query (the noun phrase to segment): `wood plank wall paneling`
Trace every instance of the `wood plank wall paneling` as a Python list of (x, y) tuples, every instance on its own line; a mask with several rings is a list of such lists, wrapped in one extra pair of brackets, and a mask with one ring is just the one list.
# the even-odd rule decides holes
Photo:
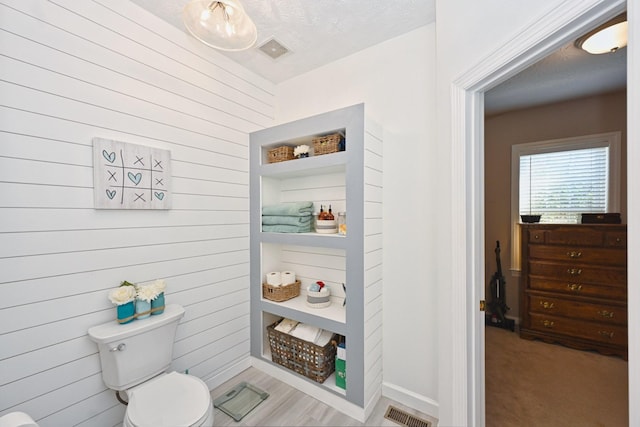
[(365, 344), (364, 355), (364, 401), (366, 405), (381, 394), (382, 380), (382, 317), (383, 259), (382, 248), (383, 240), (382, 227), (383, 213), (382, 194), (383, 182), (381, 129), (374, 123), (367, 121), (365, 125), (364, 187), (365, 215), (364, 232), (365, 236), (364, 247), (364, 265), (365, 269), (364, 280), (364, 340)]
[[(187, 311), (178, 328), (172, 368), (199, 376), (215, 387), (216, 378), (249, 354), (249, 296), (248, 133), (273, 124), (275, 87), (126, 0), (0, 0), (0, 293), (0, 415), (17, 410), (29, 413), (42, 427), (66, 425), (112, 426), (122, 422), (124, 408), (103, 384), (97, 348), (86, 336), (88, 327), (115, 319), (115, 311), (106, 294), (123, 280), (143, 282), (164, 278), (167, 284), (167, 302), (182, 304)], [(93, 209), (92, 138), (96, 136), (172, 150), (173, 209), (166, 211), (103, 211)]]

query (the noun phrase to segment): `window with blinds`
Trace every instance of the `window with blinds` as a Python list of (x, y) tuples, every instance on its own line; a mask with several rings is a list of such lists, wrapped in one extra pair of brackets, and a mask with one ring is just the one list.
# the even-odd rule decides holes
[(592, 148), (524, 155), (520, 155), (520, 191), (519, 214), (541, 214), (541, 222), (566, 223), (579, 222), (581, 213), (607, 213), (609, 170), (609, 147), (596, 147)]
[(553, 223), (580, 223), (582, 213), (620, 212), (620, 192), (621, 132), (607, 133), (512, 145), (511, 172), (511, 271), (520, 271), (520, 215), (541, 214), (540, 222)]

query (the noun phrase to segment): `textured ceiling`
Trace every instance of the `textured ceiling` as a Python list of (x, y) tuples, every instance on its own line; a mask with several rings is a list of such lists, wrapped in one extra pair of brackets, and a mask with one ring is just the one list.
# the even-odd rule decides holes
[(570, 43), (485, 94), (485, 111), (489, 114), (495, 114), (509, 110), (595, 95), (622, 89), (626, 87), (626, 63), (627, 49), (623, 48), (614, 53), (599, 55), (593, 55), (585, 52)]
[[(242, 0), (242, 4), (257, 26), (259, 39), (254, 47), (245, 52), (220, 52), (273, 83), (278, 83), (435, 21), (435, 0)], [(626, 47), (613, 54), (589, 55), (570, 44), (518, 74), (485, 94), (485, 112), (489, 114), (603, 93), (626, 87)], [(182, 9), (189, 0), (131, 0), (131, 1), (185, 32), (181, 16)], [(291, 51), (275, 60), (262, 53), (257, 47), (273, 37)]]
[[(435, 0), (240, 0), (246, 11), (256, 24), (258, 31), (258, 39), (254, 48), (239, 52), (221, 52), (230, 58), (269, 80), (278, 83), (328, 63), (435, 21)], [(181, 12), (188, 0), (130, 0), (185, 32)], [(256, 48), (271, 38), (275, 38), (291, 52), (275, 60), (269, 57)]]

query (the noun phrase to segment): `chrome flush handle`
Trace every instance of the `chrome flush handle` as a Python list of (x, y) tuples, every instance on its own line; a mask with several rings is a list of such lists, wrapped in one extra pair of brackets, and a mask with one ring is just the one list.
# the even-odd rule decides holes
[(116, 347), (114, 347), (109, 350), (111, 352), (120, 351), (124, 351), (126, 349), (126, 345), (125, 343), (121, 343)]

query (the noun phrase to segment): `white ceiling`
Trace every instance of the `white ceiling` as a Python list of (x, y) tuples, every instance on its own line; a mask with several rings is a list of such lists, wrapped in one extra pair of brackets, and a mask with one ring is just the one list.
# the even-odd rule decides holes
[[(220, 52), (273, 83), (278, 83), (435, 21), (435, 0), (242, 0), (243, 6), (258, 28), (258, 41), (253, 48), (240, 52)], [(613, 91), (626, 86), (626, 48), (608, 55), (589, 55), (570, 44), (486, 93), (485, 110), (488, 114)], [(189, 0), (130, 0), (185, 32), (181, 16), (182, 8)], [(292, 52), (274, 60), (256, 48), (273, 37)]]
[(595, 95), (618, 90), (626, 87), (626, 61), (627, 49), (623, 48), (613, 53), (600, 55), (593, 55), (575, 47), (572, 42), (489, 91), (485, 95), (485, 110), (487, 114), (495, 114), (510, 110)]
[[(241, 4), (257, 26), (258, 40), (253, 48), (239, 52), (221, 52), (230, 58), (274, 83), (278, 83), (384, 41), (395, 37), (435, 21), (435, 0), (241, 0)], [(185, 32), (181, 12), (188, 0), (130, 0)], [(291, 51), (275, 60), (256, 48), (273, 37)]]

